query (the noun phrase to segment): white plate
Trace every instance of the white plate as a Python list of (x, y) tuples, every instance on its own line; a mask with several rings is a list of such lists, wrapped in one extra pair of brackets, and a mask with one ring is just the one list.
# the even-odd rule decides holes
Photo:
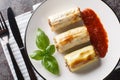
[(117, 63), (119, 59), (120, 55), (120, 36), (117, 35), (120, 34), (120, 25), (118, 20), (114, 13), (105, 3), (100, 0), (48, 0), (43, 4), (35, 11), (30, 20), (26, 31), (25, 44), (26, 42), (26, 48), (29, 54), (28, 55), (37, 49), (35, 42), (36, 32), (38, 28), (41, 28), (48, 36), (52, 44), (53, 42), (53, 37), (55, 36), (54, 32), (52, 32), (49, 25), (48, 24), (48, 16), (52, 15), (56, 13), (64, 11), (70, 9), (74, 7), (80, 7), (81, 10), (83, 10), (87, 8), (90, 8), (94, 10), (99, 17), (104, 27), (108, 34), (109, 44), (108, 51), (106, 57), (100, 60), (100, 62), (95, 64), (93, 67), (88, 70), (82, 71), (78, 73), (71, 73), (66, 66), (62, 55), (56, 51), (54, 56), (55, 56), (59, 64), (60, 70), (60, 76), (56, 76), (50, 73), (41, 65), (40, 61), (36, 61), (32, 59), (30, 59), (35, 69), (48, 80), (101, 80), (104, 78), (113, 70)]

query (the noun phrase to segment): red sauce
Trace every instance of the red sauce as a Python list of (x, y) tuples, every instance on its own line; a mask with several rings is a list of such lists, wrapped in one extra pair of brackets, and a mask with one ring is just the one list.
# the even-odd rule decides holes
[(98, 17), (94, 11), (90, 9), (87, 9), (82, 12), (82, 16), (84, 23), (86, 26), (88, 30), (90, 37), (91, 44), (94, 46), (98, 53), (99, 53), (100, 57), (103, 57), (101, 58), (105, 57), (106, 54), (108, 49), (108, 39), (107, 34), (102, 24), (101, 23), (100, 19)]

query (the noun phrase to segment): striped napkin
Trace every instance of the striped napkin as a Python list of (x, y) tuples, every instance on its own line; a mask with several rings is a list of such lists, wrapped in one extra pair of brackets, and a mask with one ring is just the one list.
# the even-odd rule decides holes
[[(10, 36), (9, 43), (10, 45), (16, 60), (18, 64), (23, 75), (25, 79), (26, 80), (30, 80), (29, 75), (26, 68), (24, 61), (18, 47), (16, 43), (12, 34), (11, 35), (11, 30), (10, 32)], [(32, 14), (31, 12), (27, 12), (23, 14), (16, 17), (17, 25), (18, 23), (19, 28), (23, 41), (24, 41), (25, 30), (27, 26), (27, 24)], [(14, 80), (17, 80), (17, 77), (15, 72), (14, 69), (11, 59), (9, 53), (5, 44), (2, 44), (3, 50), (5, 54), (6, 58), (8, 62), (8, 64), (10, 67), (11, 73), (13, 74)], [(38, 80), (44, 80), (39, 76), (36, 72), (36, 76), (38, 77)], [(37, 4), (32, 8), (35, 9), (39, 6), (37, 5), (40, 5), (40, 2), (39, 4)], [(9, 26), (8, 21), (6, 21), (6, 22), (9, 28)], [(10, 28), (9, 29), (10, 31)]]

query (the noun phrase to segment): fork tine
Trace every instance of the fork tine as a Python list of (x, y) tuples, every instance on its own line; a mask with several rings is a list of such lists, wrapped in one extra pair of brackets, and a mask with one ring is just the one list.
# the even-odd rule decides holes
[(4, 27), (2, 20), (0, 19), (1, 26), (1, 30), (5, 28)]
[(1, 29), (4, 29), (3, 20), (2, 22), (1, 11), (0, 13), (0, 17)]
[[(2, 24), (1, 24), (0, 26), (0, 30), (2, 30), (2, 26), (1, 28)], [(0, 18), (0, 24), (2, 22)]]
[(1, 12), (0, 11), (0, 15), (2, 20), (0, 21), (2, 21), (1, 24), (3, 21), (4, 25), (4, 27), (2, 23), (3, 29), (7, 29), (8, 30), (6, 23)]

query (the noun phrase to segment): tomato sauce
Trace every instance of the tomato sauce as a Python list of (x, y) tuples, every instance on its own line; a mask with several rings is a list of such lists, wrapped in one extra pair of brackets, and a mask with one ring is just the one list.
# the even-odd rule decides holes
[(106, 54), (108, 49), (108, 39), (107, 34), (100, 20), (94, 11), (90, 9), (85, 9), (87, 10), (82, 11), (82, 16), (84, 23), (86, 26), (88, 30), (90, 37), (91, 44), (93, 45), (99, 54), (101, 58), (105, 57)]

